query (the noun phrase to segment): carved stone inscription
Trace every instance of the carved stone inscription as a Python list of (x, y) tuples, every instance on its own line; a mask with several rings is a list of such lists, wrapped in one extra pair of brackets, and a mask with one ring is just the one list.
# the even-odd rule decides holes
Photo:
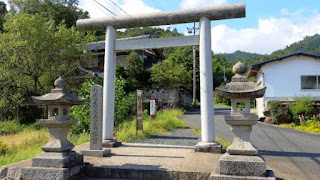
[(137, 132), (139, 130), (143, 130), (143, 108), (142, 97), (142, 93), (143, 91), (141, 90), (137, 90), (137, 115), (136, 128)]
[(103, 89), (102, 87), (98, 85), (94, 85), (91, 89), (91, 104), (90, 123), (90, 150), (102, 150), (102, 122), (103, 102)]

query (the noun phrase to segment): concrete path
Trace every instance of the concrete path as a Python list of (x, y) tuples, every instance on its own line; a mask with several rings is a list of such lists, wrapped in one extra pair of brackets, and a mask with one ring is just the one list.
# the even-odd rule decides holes
[[(252, 144), (258, 148), (260, 154), (265, 158), (268, 167), (270, 167), (278, 178), (297, 180), (320, 180), (320, 134), (308, 133), (291, 129), (262, 123), (259, 123), (254, 126), (251, 135)], [(215, 107), (215, 130), (216, 136), (229, 141), (232, 141), (233, 135), (229, 127), (225, 122), (222, 116), (230, 113), (230, 109), (218, 107)], [(192, 128), (200, 128), (200, 112), (198, 109), (197, 111), (188, 113), (181, 118)]]

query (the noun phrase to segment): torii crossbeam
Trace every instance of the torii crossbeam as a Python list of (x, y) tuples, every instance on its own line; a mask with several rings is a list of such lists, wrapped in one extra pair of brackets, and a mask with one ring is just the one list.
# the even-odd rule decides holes
[[(221, 152), (221, 145), (215, 142), (214, 119), (213, 94), (212, 67), (211, 32), (211, 28), (210, 21), (245, 17), (245, 4), (234, 4), (230, 5), (216, 6), (211, 7), (182, 10), (163, 12), (121, 16), (89, 19), (81, 19), (77, 21), (77, 28), (81, 31), (87, 31), (106, 30), (105, 51), (105, 66), (103, 90), (103, 141), (105, 148), (114, 143), (113, 135), (114, 123), (115, 79), (116, 51), (121, 51), (150, 48), (151, 49), (170, 47), (188, 46), (199, 45), (200, 69), (200, 91), (201, 113), (201, 121), (202, 141), (196, 145), (196, 150), (201, 151)], [(165, 25), (186, 23), (199, 22), (200, 36), (173, 37), (169, 38), (160, 38), (144, 40), (116, 40), (116, 29), (125, 28), (141, 27)]]

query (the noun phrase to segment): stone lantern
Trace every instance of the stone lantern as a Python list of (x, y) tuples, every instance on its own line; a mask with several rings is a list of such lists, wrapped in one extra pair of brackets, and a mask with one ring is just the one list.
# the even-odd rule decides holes
[(23, 168), (23, 179), (77, 179), (83, 172), (83, 156), (71, 150), (73, 149), (74, 145), (68, 141), (67, 134), (71, 125), (77, 122), (75, 119), (70, 119), (70, 106), (75, 105), (83, 104), (87, 101), (84, 99), (80, 99), (74, 95), (70, 94), (66, 88), (65, 89), (66, 84), (65, 80), (60, 76), (54, 83), (55, 87), (51, 92), (42, 96), (34, 96), (32, 97), (35, 103), (49, 106), (48, 107), (48, 119), (40, 119), (39, 122), (42, 125), (47, 127), (50, 134), (50, 141), (41, 148), (46, 152), (40, 154), (32, 159), (32, 167), (27, 167)]
[(43, 151), (48, 152), (62, 152), (69, 151), (73, 149), (74, 145), (67, 140), (67, 135), (69, 128), (72, 124), (76, 123), (76, 119), (70, 119), (70, 106), (75, 105), (83, 104), (87, 101), (85, 99), (81, 99), (69, 93), (67, 89), (65, 89), (66, 84), (65, 80), (60, 76), (54, 83), (55, 87), (51, 92), (42, 96), (33, 96), (33, 101), (39, 104), (48, 105), (48, 119), (43, 119), (39, 120), (40, 124), (48, 127), (50, 135), (50, 139), (48, 143), (42, 147)]
[(272, 171), (266, 171), (266, 165), (264, 159), (258, 155), (258, 150), (250, 143), (250, 136), (252, 129), (252, 125), (256, 124), (259, 118), (254, 114), (250, 114), (250, 99), (262, 97), (265, 93), (266, 87), (258, 87), (254, 82), (248, 82), (248, 77), (243, 75), (247, 71), (247, 67), (243, 62), (239, 62), (233, 66), (233, 70), (236, 75), (232, 79), (230, 83), (226, 84), (223, 88), (217, 89), (218, 95), (221, 97), (231, 99), (231, 115), (225, 115), (224, 118), (227, 124), (230, 125), (234, 136), (232, 144), (227, 149), (225, 154), (219, 159), (219, 172), (213, 172), (210, 177), (212, 179), (275, 179)]

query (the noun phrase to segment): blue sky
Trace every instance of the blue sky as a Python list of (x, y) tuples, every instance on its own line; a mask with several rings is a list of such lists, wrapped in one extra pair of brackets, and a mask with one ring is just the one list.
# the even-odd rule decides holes
[[(320, 32), (320, 0), (229, 0), (95, 0), (112, 11), (117, 15), (125, 14), (116, 6), (118, 6), (129, 14), (134, 14), (167, 11), (183, 9), (220, 5), (240, 3), (246, 3), (246, 18), (228, 20), (212, 21), (212, 50), (216, 53), (231, 53), (238, 50), (255, 53), (269, 54), (276, 50), (281, 49), (294, 42), (301, 40), (306, 36), (310, 36)], [(91, 18), (100, 17), (114, 16), (92, 0), (80, 0), (80, 8), (89, 11)], [(192, 27), (194, 24), (183, 24), (181, 25), (172, 25), (171, 28), (177, 28), (179, 32), (187, 34), (187, 27)]]

